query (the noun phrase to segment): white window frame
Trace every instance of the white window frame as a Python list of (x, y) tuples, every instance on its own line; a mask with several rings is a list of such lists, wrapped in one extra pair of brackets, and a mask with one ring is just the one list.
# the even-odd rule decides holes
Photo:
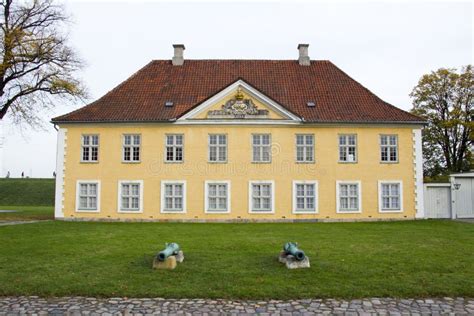
[[(228, 159), (228, 138), (227, 134), (223, 133), (211, 133), (213, 134), (208, 134), (208, 162), (211, 163), (227, 163)], [(219, 148), (221, 148), (222, 147), (226, 148), (225, 149), (225, 160), (220, 160)], [(216, 149), (216, 156), (217, 160), (213, 161), (212, 159), (211, 161), (211, 147), (215, 147)], [(223, 145), (219, 144), (219, 136), (224, 136), (225, 138), (225, 145)], [(211, 136), (216, 136), (217, 138), (217, 144), (211, 144)]]
[[(252, 148), (251, 153), (252, 157), (251, 158), (252, 163), (261, 163), (263, 164), (272, 162), (272, 137), (271, 133), (252, 133), (251, 136), (251, 144)], [(269, 150), (269, 160), (254, 160), (254, 158), (255, 146), (257, 146), (261, 153), (263, 153), (263, 147), (267, 147), (268, 145)], [(261, 137), (265, 135), (269, 135), (269, 144), (267, 145), (254, 145), (254, 136), (258, 136)], [(259, 156), (262, 158), (263, 156), (264, 155)]]
[[(226, 214), (231, 213), (231, 182), (228, 180), (206, 180), (204, 186), (205, 184), (205, 213), (210, 214)], [(213, 185), (211, 184), (226, 184), (227, 186), (227, 194), (226, 201), (227, 199), (226, 211), (209, 211), (209, 185)]]
[[(403, 182), (400, 180), (379, 180), (378, 183), (378, 193), (379, 209), (379, 213), (402, 213), (403, 211)], [(398, 209), (383, 209), (383, 205), (382, 186), (384, 184), (398, 184), (399, 186), (399, 204), (400, 208)]]
[[(398, 134), (380, 134), (379, 137), (380, 154), (379, 158), (381, 163), (398, 163), (399, 161), (399, 145), (398, 147), (399, 142), (398, 138)], [(384, 145), (382, 145), (382, 137), (388, 137), (388, 142), (390, 141), (390, 137), (395, 137), (396, 141), (396, 145), (390, 145), (389, 143)], [(382, 161), (382, 149), (385, 147), (389, 148), (388, 153), (388, 158), (389, 160), (384, 161), (383, 159)], [(396, 156), (396, 160), (390, 160), (390, 154), (393, 150), (395, 150)]]
[[(100, 135), (98, 134), (82, 134), (81, 137), (81, 154), (80, 161), (83, 163), (98, 163), (99, 161), (99, 157), (100, 139)], [(84, 150), (85, 146), (89, 148), (89, 158), (88, 160), (84, 160)], [(97, 148), (97, 160), (91, 160), (92, 156), (92, 148)], [(85, 145), (84, 142), (84, 137), (90, 137), (90, 141), (89, 145)], [(93, 145), (92, 142), (92, 137), (95, 137), (93, 136), (97, 136), (97, 141), (98, 139), (97, 145)]]
[[(360, 180), (349, 180), (345, 181), (336, 181), (336, 212), (340, 214), (349, 214), (362, 213), (362, 185)], [(358, 210), (356, 211), (341, 211), (340, 206), (340, 184), (357, 184), (358, 186)]]
[[(117, 203), (117, 212), (119, 213), (138, 214), (143, 213), (143, 203), (144, 195), (143, 197), (144, 187), (144, 181), (142, 180), (119, 180), (118, 182)], [(121, 204), (122, 192), (122, 184), (138, 184), (140, 185), (139, 190), (140, 194), (139, 201), (139, 209), (137, 210), (122, 210)]]
[[(185, 137), (184, 133), (166, 133), (168, 134), (165, 134), (164, 146), (165, 144), (164, 153), (164, 159), (165, 163), (184, 163), (185, 157)], [(168, 160), (167, 154), (168, 148), (168, 147), (172, 147), (173, 149), (173, 160)], [(176, 148), (181, 148), (182, 150), (182, 159), (180, 160), (176, 160)], [(182, 144), (180, 145), (176, 145), (176, 136), (181, 136), (182, 140)], [(173, 144), (171, 145), (168, 144), (168, 137), (173, 137)]]
[[(313, 134), (304, 134), (298, 133), (300, 134), (295, 134), (295, 159), (296, 163), (314, 163), (315, 161), (315, 135)], [(307, 147), (311, 147), (312, 151), (312, 159), (310, 160), (307, 159), (306, 150)], [(303, 155), (304, 159), (300, 161), (299, 159), (298, 161), (298, 148), (303, 148)], [(306, 138), (307, 136), (311, 136), (314, 144), (310, 145), (306, 144)], [(304, 138), (304, 144), (298, 144), (298, 136), (303, 136)]]
[[(187, 213), (187, 196), (186, 181), (184, 180), (162, 180), (161, 183), (161, 198), (160, 213), (165, 214), (182, 214)], [(170, 211), (166, 210), (165, 195), (165, 186), (168, 184), (181, 184), (183, 189), (182, 192), (183, 194), (182, 211)]]
[[(338, 144), (338, 153), (337, 151), (338, 157), (338, 162), (341, 163), (357, 163), (358, 161), (358, 135), (355, 133), (340, 133), (342, 134), (338, 134), (337, 140)], [(355, 147), (355, 152), (354, 159), (353, 161), (345, 160), (341, 160), (341, 154), (340, 156), (341, 147), (344, 147), (345, 153), (346, 151), (346, 156), (349, 157), (348, 152), (348, 148), (351, 147)], [(354, 136), (355, 141), (355, 145), (349, 145), (347, 144), (348, 136)], [(341, 146), (340, 142), (340, 138), (345, 136), (346, 140), (346, 144)]]
[[(122, 163), (140, 163), (142, 159), (142, 136), (141, 134), (133, 133), (124, 133), (126, 134), (122, 134)], [(139, 160), (134, 160), (133, 157), (133, 147), (138, 147), (139, 153)], [(125, 150), (126, 146), (131, 148), (130, 155), (130, 160), (125, 160)], [(133, 144), (133, 138), (134, 136), (138, 136), (140, 141), (140, 143), (138, 146)], [(125, 145), (125, 137), (127, 136), (131, 136), (131, 144), (129, 145)]]
[[(248, 212), (251, 214), (263, 214), (261, 215), (270, 214), (274, 214), (275, 212), (275, 184), (274, 180), (251, 180), (250, 182), (249, 180), (248, 199)], [(271, 186), (271, 211), (253, 211), (253, 184), (270, 184)]]
[[(316, 180), (294, 180), (293, 183), (293, 188), (292, 192), (293, 200), (293, 214), (318, 214), (319, 212), (319, 196), (318, 189), (319, 191), (318, 181)], [(302, 185), (309, 184), (315, 185), (314, 186), (314, 200), (315, 198), (314, 205), (314, 210), (308, 210), (310, 209), (302, 210), (298, 209), (297, 202), (297, 185)]]
[[(80, 213), (99, 213), (100, 211), (101, 184), (100, 180), (77, 180), (76, 183), (76, 199), (75, 212)], [(96, 196), (97, 202), (97, 206), (95, 210), (93, 209), (80, 209), (79, 205), (80, 205), (79, 197), (80, 187), (81, 184), (96, 184), (97, 186), (97, 198)]]

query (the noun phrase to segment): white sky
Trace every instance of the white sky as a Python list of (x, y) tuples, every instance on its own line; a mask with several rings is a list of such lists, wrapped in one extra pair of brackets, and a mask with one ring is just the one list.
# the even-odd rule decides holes
[[(405, 110), (411, 109), (411, 101), (408, 95), (422, 74), (443, 67), (459, 67), (473, 62), (473, 6), (472, 2), (334, 2), (260, 2), (227, 3), (209, 2), (205, 3), (163, 2), (75, 2), (67, 2), (66, 8), (75, 21), (70, 30), (70, 42), (88, 64), (82, 75), (91, 95), (91, 101), (101, 96), (153, 59), (170, 59), (172, 55), (172, 43), (182, 43), (186, 45), (185, 59), (297, 59), (297, 43), (310, 43), (309, 54), (312, 59), (328, 59), (383, 99)], [(0, 173), (2, 177), (10, 170), (12, 177), (18, 177), (23, 170), (26, 175), (34, 177), (51, 177), (55, 166), (56, 132), (48, 122), (50, 118), (77, 109), (81, 104), (69, 104), (59, 107), (44, 117), (46, 131), (19, 130), (6, 119), (3, 169)]]

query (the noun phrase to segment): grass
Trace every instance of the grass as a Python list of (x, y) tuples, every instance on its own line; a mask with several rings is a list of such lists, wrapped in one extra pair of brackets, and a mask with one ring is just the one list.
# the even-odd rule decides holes
[(0, 221), (17, 221), (40, 220), (49, 220), (54, 219), (54, 206), (19, 206), (13, 205), (15, 206), (0, 206), (0, 210), (13, 210), (18, 211), (13, 213), (0, 213)]
[[(353, 298), (360, 297), (383, 297), (474, 296), (474, 224), (449, 221), (421, 221), (354, 223), (261, 223), (257, 224), (179, 223), (118, 223), (62, 222), (49, 221), (33, 224), (0, 227), (0, 295), (27, 295), (60, 296), (66, 295), (189, 298), (245, 298), (249, 299), (323, 297)], [(185, 261), (172, 271), (151, 270), (153, 255), (167, 242), (177, 241), (185, 252)], [(275, 259), (285, 241), (297, 241), (311, 259), (311, 269), (288, 270)]]
[(54, 206), (54, 195), (55, 179), (8, 179), (4, 178), (0, 180), (0, 205), (31, 206)]

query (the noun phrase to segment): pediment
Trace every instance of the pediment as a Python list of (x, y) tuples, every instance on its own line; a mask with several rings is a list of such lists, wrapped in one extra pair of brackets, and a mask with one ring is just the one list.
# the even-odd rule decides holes
[(300, 118), (283, 107), (242, 80), (239, 80), (224, 89), (178, 119), (178, 122), (201, 122), (205, 121), (212, 122), (226, 122), (253, 123), (257, 120), (260, 122), (276, 123), (281, 122), (301, 122)]

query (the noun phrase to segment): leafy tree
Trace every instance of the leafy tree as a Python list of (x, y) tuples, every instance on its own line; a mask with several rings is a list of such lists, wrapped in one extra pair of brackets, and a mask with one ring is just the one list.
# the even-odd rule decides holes
[(8, 112), (16, 122), (25, 122), (33, 126), (39, 125), (41, 110), (50, 109), (59, 101), (66, 99), (85, 98), (85, 91), (80, 81), (75, 76), (76, 71), (82, 68), (82, 63), (76, 56), (73, 49), (67, 43), (67, 35), (62, 32), (69, 21), (69, 17), (65, 15), (63, 6), (54, 4), (52, 0), (2, 0), (0, 8), (0, 49), (1, 53), (0, 76), (0, 121)]
[(423, 131), (423, 153), (425, 161), (424, 168), (425, 176), (434, 176), (445, 173), (465, 171), (472, 168), (473, 160), (474, 132), (474, 73), (472, 65), (462, 67), (460, 73), (455, 69), (448, 69), (442, 68), (422, 76), (410, 95), (413, 99), (413, 113), (427, 119), (428, 125)]

